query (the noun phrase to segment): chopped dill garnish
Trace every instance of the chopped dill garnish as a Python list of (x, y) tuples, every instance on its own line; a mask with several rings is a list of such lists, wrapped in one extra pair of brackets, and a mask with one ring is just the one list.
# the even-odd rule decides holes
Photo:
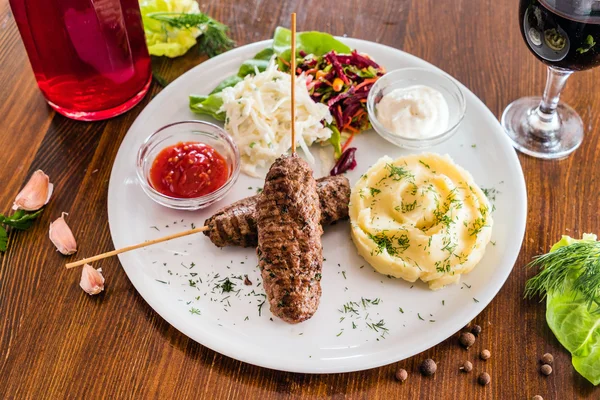
[(368, 233), (368, 237), (375, 242), (377, 246), (377, 250), (375, 250), (375, 255), (379, 255), (385, 250), (391, 256), (395, 256), (397, 253), (397, 251), (393, 244), (393, 240), (394, 236), (390, 237), (386, 236), (384, 230), (376, 235), (371, 235), (373, 234)]
[(417, 201), (415, 200), (411, 203), (405, 203), (403, 200), (400, 206), (396, 206), (395, 209), (397, 211), (401, 211), (402, 213), (406, 213), (412, 211), (416, 208), (417, 204)]
[(402, 234), (397, 240), (399, 250), (402, 252), (403, 252), (409, 248), (410, 246), (410, 241), (407, 235), (406, 234)]
[(423, 161), (421, 160), (419, 160), (419, 163), (425, 166), (426, 168), (431, 169), (429, 165)]
[(156, 226), (152, 226), (149, 228), (154, 229), (158, 231), (160, 231), (158, 227)]
[(494, 188), (481, 188), (482, 191), (489, 201), (493, 201), (492, 202), (496, 200), (496, 194), (501, 193)]
[(195, 315), (201, 315), (201, 314), (200, 310), (193, 307), (192, 306), (189, 310), (190, 314)]
[(220, 284), (216, 285), (221, 289), (222, 293), (231, 292), (236, 285), (237, 284), (233, 282), (227, 277), (220, 281), (219, 280)]
[(354, 302), (348, 302), (343, 305), (343, 310), (338, 310), (339, 312), (346, 313), (352, 313), (358, 315), (358, 310), (354, 307), (358, 305), (358, 304)]
[(371, 187), (369, 188), (370, 192), (372, 198), (373, 197), (377, 194), (381, 193), (381, 190), (380, 190), (376, 188)]
[(348, 279), (346, 277), (346, 273), (347, 272), (343, 271), (341, 272), (344, 278), (344, 279)]
[(399, 306), (399, 311), (402, 313), (404, 313), (403, 309), (400, 307)]
[(381, 336), (382, 338), (389, 330), (386, 326), (385, 328), (385, 323), (383, 319), (382, 319), (378, 322), (368, 323), (367, 321), (366, 325), (376, 332), (382, 331), (383, 332)]
[(352, 322), (352, 328), (355, 329), (357, 328), (357, 326), (353, 320)]
[(424, 321), (424, 320), (420, 315), (420, 313), (418, 313), (418, 317), (419, 319)]
[(470, 236), (478, 235), (486, 225), (488, 212), (489, 212), (487, 206), (482, 206), (479, 210), (481, 217), (475, 219), (471, 225), (472, 226), (468, 228), (468, 232)]
[(405, 178), (411, 179), (415, 176), (406, 168), (402, 166), (396, 166), (390, 163), (386, 164), (385, 168), (389, 170), (389, 174), (388, 178), (392, 178), (395, 181), (399, 181)]
[(335, 336), (337, 337), (341, 336), (343, 332), (343, 330), (342, 330)]
[(156, 281), (164, 284), (168, 284), (166, 281), (155, 279)]
[(525, 298), (531, 298), (537, 294), (544, 299), (549, 291), (561, 294), (567, 289), (580, 294), (588, 305), (588, 311), (594, 304), (598, 304), (598, 298), (600, 291), (600, 241), (582, 240), (559, 248), (552, 252), (537, 257), (527, 266), (530, 268), (535, 267), (539, 268), (538, 274), (527, 281), (525, 288)]

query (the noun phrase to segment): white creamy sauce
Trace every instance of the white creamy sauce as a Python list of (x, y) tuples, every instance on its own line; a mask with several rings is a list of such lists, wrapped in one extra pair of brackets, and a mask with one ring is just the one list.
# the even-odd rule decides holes
[(440, 92), (430, 87), (423, 85), (415, 85), (404, 88), (398, 88), (383, 96), (377, 106), (377, 119), (390, 133), (403, 137), (417, 139), (424, 139), (434, 137), (442, 133), (448, 128), (449, 114), (448, 104)]

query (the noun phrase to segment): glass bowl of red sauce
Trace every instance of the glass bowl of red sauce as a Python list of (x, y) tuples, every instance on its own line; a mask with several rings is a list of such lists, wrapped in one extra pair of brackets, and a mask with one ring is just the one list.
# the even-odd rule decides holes
[(157, 203), (170, 208), (184, 210), (196, 210), (206, 207), (223, 198), (237, 181), (240, 170), (240, 157), (238, 149), (230, 136), (221, 128), (213, 124), (201, 121), (181, 121), (164, 126), (148, 137), (139, 149), (137, 157), (137, 174), (144, 192)]

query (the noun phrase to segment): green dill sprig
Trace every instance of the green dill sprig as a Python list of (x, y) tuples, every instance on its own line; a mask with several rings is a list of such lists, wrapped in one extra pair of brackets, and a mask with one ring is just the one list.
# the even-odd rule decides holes
[(560, 294), (569, 289), (580, 294), (587, 304), (589, 309), (595, 304), (599, 304), (600, 298), (600, 242), (594, 241), (581, 241), (559, 248), (552, 252), (536, 257), (527, 267), (532, 268), (539, 268), (539, 273), (527, 281), (525, 288), (525, 298), (531, 298), (539, 294), (543, 301), (548, 292), (556, 292)]
[(235, 43), (227, 34), (229, 29), (227, 26), (202, 13), (183, 13), (161, 12), (147, 14), (149, 18), (168, 24), (171, 28), (183, 29), (199, 28), (203, 33), (197, 40), (201, 52), (211, 57), (218, 55), (234, 47)]

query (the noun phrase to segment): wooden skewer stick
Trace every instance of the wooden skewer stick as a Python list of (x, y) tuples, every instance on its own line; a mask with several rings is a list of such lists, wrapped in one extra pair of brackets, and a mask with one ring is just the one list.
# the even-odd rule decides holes
[(295, 104), (296, 60), (296, 13), (292, 13), (291, 16), (291, 83), (291, 134), (292, 146), (291, 151), (293, 155), (296, 153), (296, 147), (295, 124)]
[(84, 265), (84, 264), (96, 261), (129, 251), (163, 242), (173, 239), (190, 235), (208, 230), (208, 226), (204, 226), (156, 239), (134, 245), (129, 246), (101, 254), (78, 261), (66, 264), (66, 268), (68, 269)]

